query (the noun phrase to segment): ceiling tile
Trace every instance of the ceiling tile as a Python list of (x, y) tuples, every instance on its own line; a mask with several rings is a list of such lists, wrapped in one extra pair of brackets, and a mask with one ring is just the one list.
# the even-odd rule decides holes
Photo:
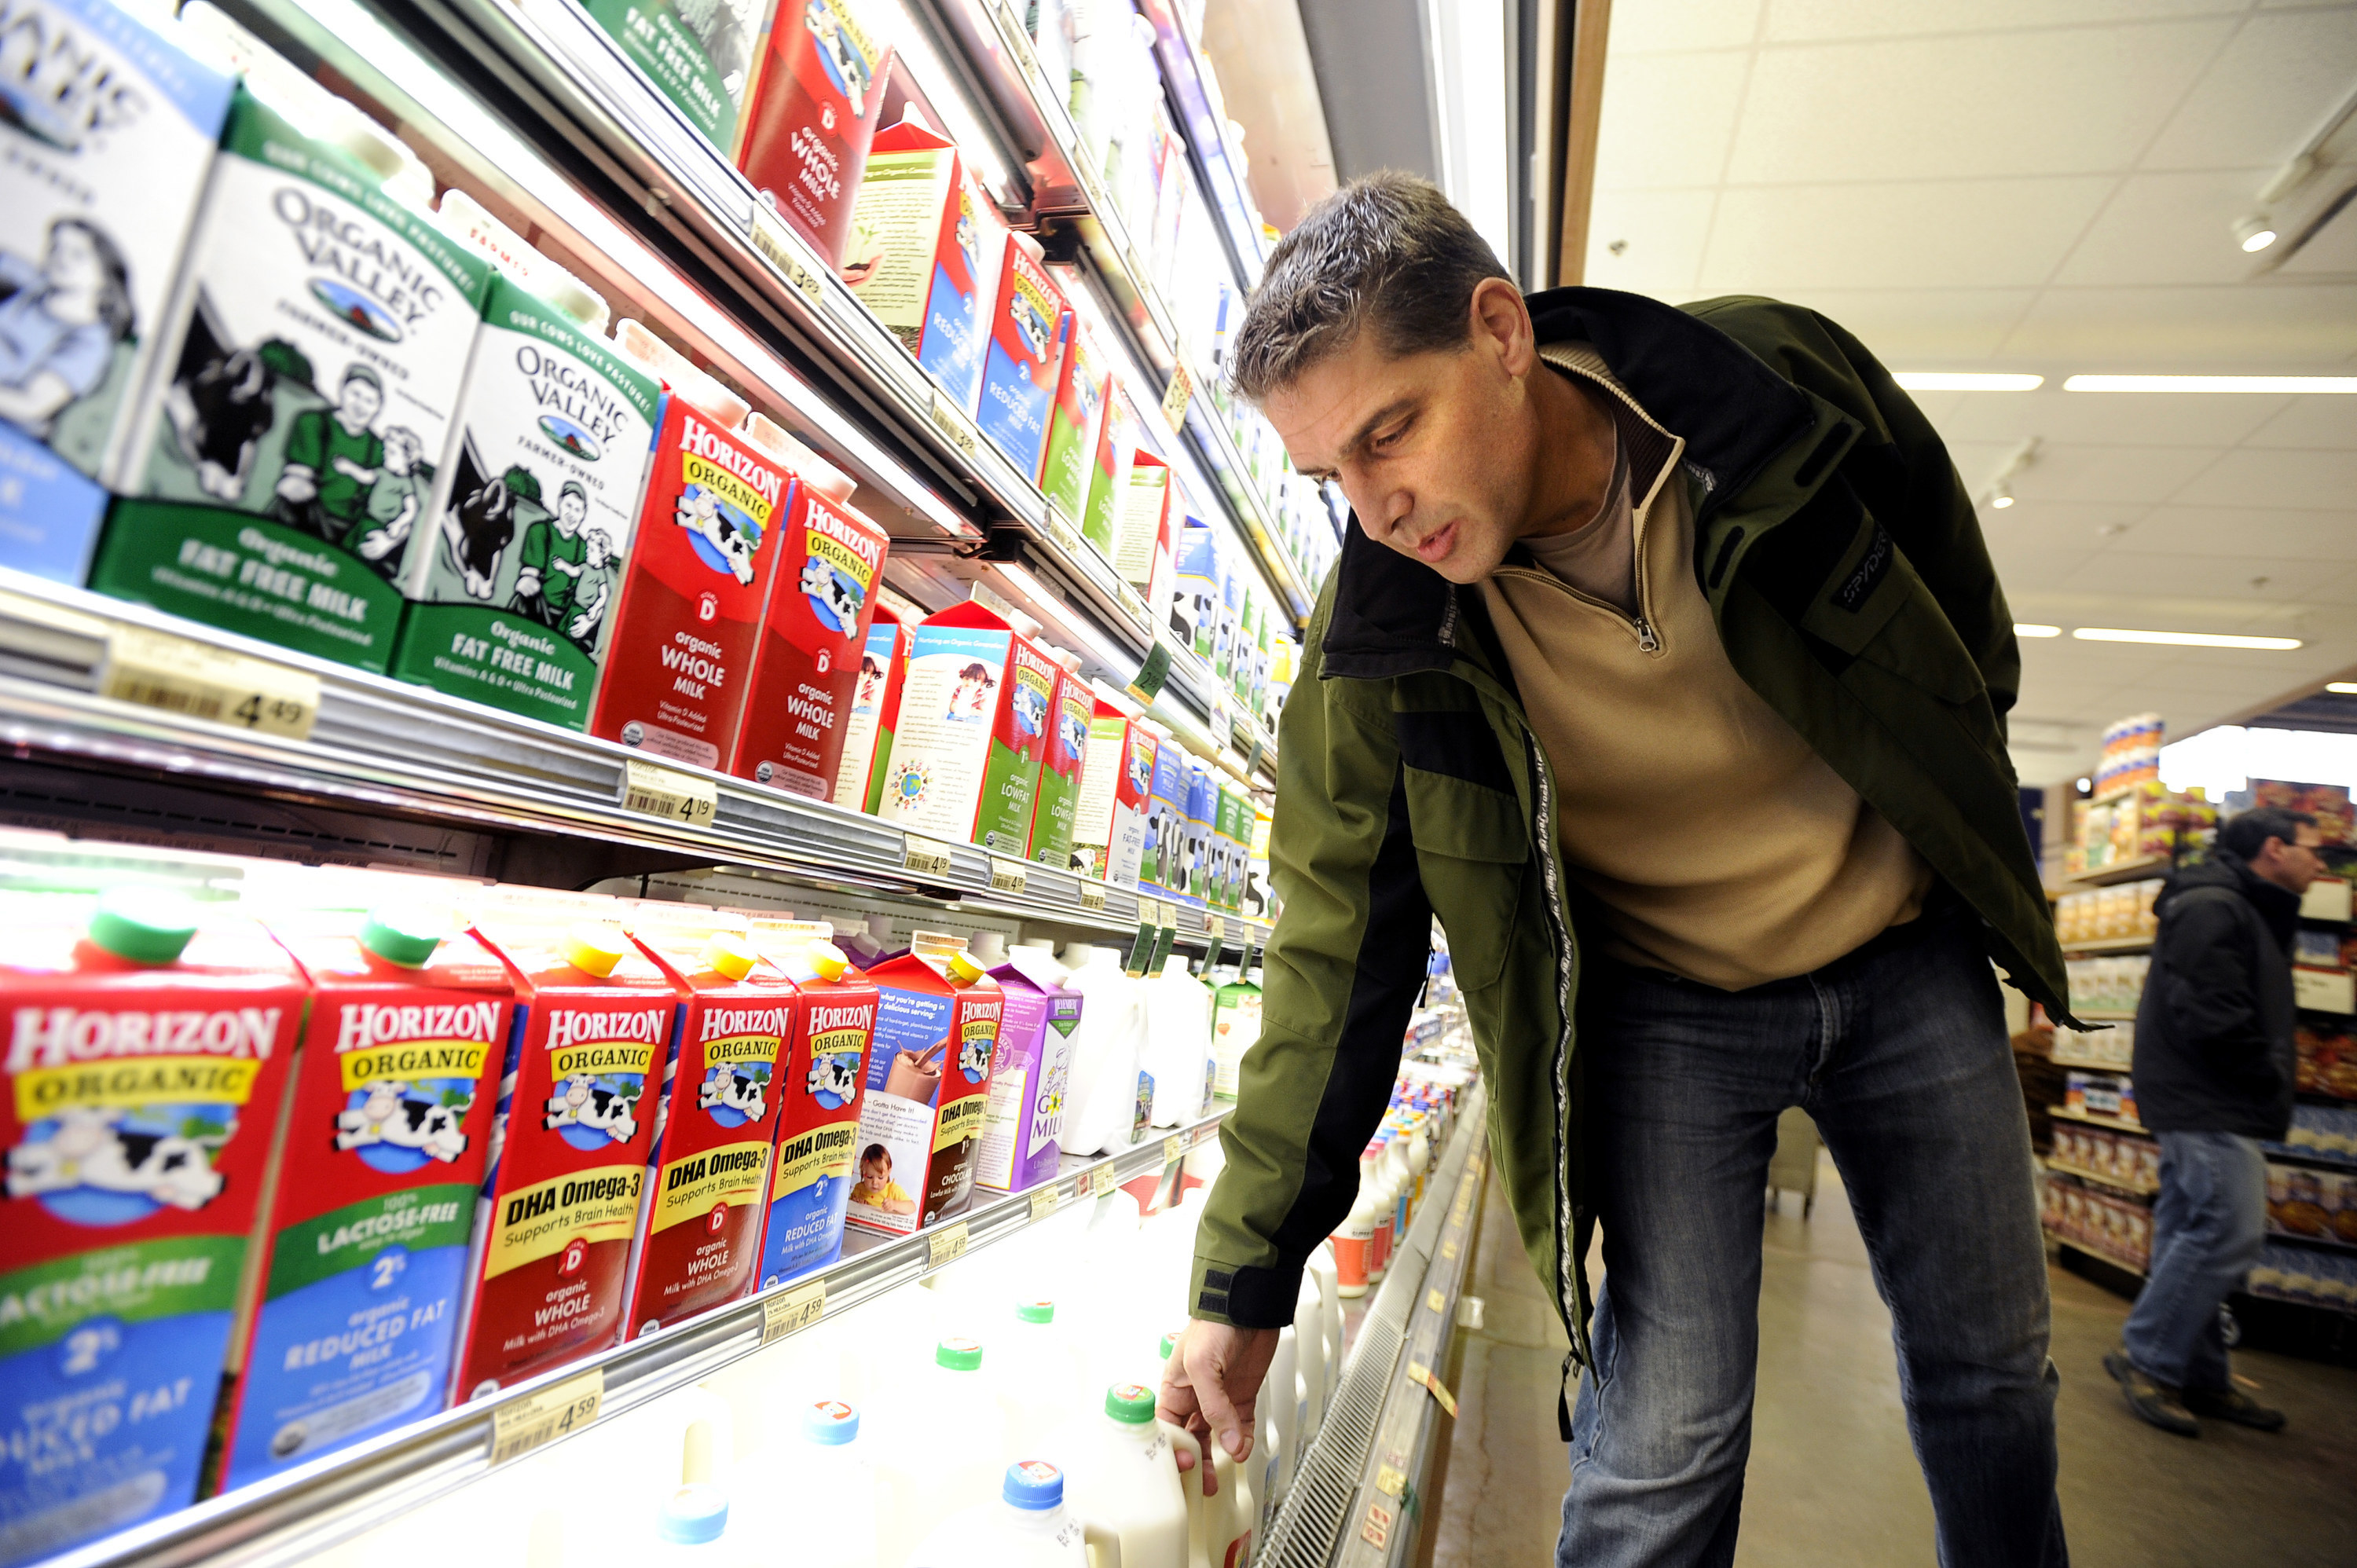
[(2011, 443), (2033, 435), (2048, 445), (2084, 442), (2127, 446), (2231, 445), (2244, 440), (2295, 399), (2238, 394), (2129, 395), (2073, 393), (2061, 391), (2063, 376), (2058, 366), (2044, 387), (2028, 393), (1960, 394), (1953, 412), (1934, 422), (1943, 436), (1953, 441), (1997, 440)]
[[(1590, 285), (1624, 289), (1674, 301), (1692, 298), (1717, 192), (1706, 189), (1656, 191), (1625, 189), (1598, 192), (1593, 199), (1584, 281)], [(1623, 252), (1615, 256), (1609, 248), (1614, 242), (1626, 242)]]
[(2083, 553), (2104, 548), (2118, 535), (2104, 533), (2106, 528), (2128, 531), (2151, 510), (2147, 505), (2068, 502), (2023, 499), (2011, 508), (1999, 510), (1983, 506), (1978, 512), (1983, 532), (1993, 551)]
[(2125, 505), (2139, 502), (2156, 503), (2170, 498), (2197, 475), (2226, 456), (2221, 449), (2190, 446), (2158, 447), (2072, 444), (2041, 450), (2037, 461), (2021, 470), (2011, 482), (2024, 504), (2048, 499)]
[(2357, 202), (2342, 208), (2320, 232), (2315, 234), (2295, 252), (2283, 261), (2277, 269), (2278, 275), (2290, 279), (2357, 277)]
[(2357, 70), (2357, 8), (2344, 7), (2253, 16), (2241, 27), (2147, 151), (2142, 164), (2156, 168), (2201, 168), (2256, 165), (2271, 168), (2287, 158), (2347, 91)]
[(1721, 178), (1751, 56), (1748, 50), (1675, 56), (1636, 56), (1615, 60), (1608, 72), (1599, 124), (1597, 166), (1598, 189), (1712, 186)]
[(2069, 362), (2083, 371), (2298, 370), (2305, 367), (2335, 366), (2357, 352), (2357, 285), (2244, 285), (2227, 286), (2166, 286), (2047, 289), (2039, 295), (2002, 347), (2011, 356)]
[(1709, 291), (2029, 286), (2042, 282), (2079, 236), (2114, 182), (2104, 177), (1732, 188), (1723, 194), (1701, 274), (1701, 286)]
[(2357, 510), (2302, 510), (2242, 507), (2214, 507), (2171, 504), (2152, 508), (2136, 522), (2123, 542), (2135, 548), (2176, 554), (2238, 557), (2249, 554), (2309, 562), (2357, 562)]
[(2266, 450), (2245, 447), (2228, 453), (2169, 499), (2186, 504), (2325, 510), (2344, 507), (2357, 492), (2357, 452), (2300, 449)]
[(2357, 447), (2357, 395), (2315, 394), (2286, 399), (2287, 406), (2243, 440), (2245, 446), (2268, 447), (2289, 446), (2347, 450)]
[(1610, 12), (1607, 53), (1616, 68), (1623, 56), (1651, 52), (1749, 47), (1753, 41), (1763, 0), (1624, 0)]
[(2253, 263), (2239, 248), (2231, 231), (2233, 223), (2255, 207), (2255, 192), (2268, 176), (2265, 168), (2137, 174), (2125, 180), (2058, 272), (2054, 281), (2060, 285), (2234, 284), (2244, 280)]
[[(2204, 598), (2215, 603), (2219, 616), (2243, 615), (2269, 601), (2295, 601), (2316, 571), (2313, 562), (2248, 554), (2225, 560), (2214, 554), (2164, 554), (2114, 546), (2082, 565), (2061, 583), (2062, 587), (2120, 596), (2166, 596)], [(2169, 626), (2147, 629), (2186, 629)]]
[[(1766, 36), (1775, 42), (1987, 31), (2110, 22), (2141, 22), (2161, 17), (2240, 13), (2248, 0), (1919, 0), (1895, 4), (1890, 0), (1770, 0)], [(1617, 28), (1621, 11), (1616, 6), (1612, 19)]]
[(1785, 290), (1785, 297), (1815, 309), (1853, 333), (1886, 365), (1908, 368), (1946, 368), (1951, 362), (1983, 359), (1993, 354), (2034, 297), (2030, 289), (1966, 288), (1840, 289), (1801, 285)]
[(1924, 179), (2118, 170), (2132, 164), (2231, 32), (2231, 22), (2209, 18), (2138, 27), (1819, 45), (1762, 50), (1750, 86), (1728, 178), (1737, 183), (1846, 179)]

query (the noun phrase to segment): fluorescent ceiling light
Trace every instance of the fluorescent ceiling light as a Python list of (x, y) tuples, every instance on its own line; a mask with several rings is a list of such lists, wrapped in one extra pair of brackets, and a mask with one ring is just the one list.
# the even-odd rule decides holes
[(2056, 638), (2061, 636), (2061, 628), (2052, 625), (2027, 623), (2014, 623), (2013, 631), (2018, 638), (2043, 639)]
[(1894, 371), (1894, 379), (1900, 387), (1910, 392), (2023, 392), (2034, 390), (2043, 383), (2044, 377), (2034, 374), (1922, 371)]
[(2299, 393), (2357, 393), (2357, 376), (2246, 376), (2078, 374), (2065, 379), (2065, 392), (2132, 392)]
[(2328, 683), (2324, 689), (2329, 693), (2348, 695), (2357, 695), (2357, 682), (2337, 682)]
[(2082, 627), (2072, 631), (2074, 639), (2092, 641), (2268, 650), (2287, 650), (2299, 649), (2303, 643), (2298, 639), (2239, 636), (2233, 635)]

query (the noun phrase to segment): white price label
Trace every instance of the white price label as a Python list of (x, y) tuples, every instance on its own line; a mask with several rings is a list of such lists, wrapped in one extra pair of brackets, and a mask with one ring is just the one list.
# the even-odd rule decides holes
[(928, 406), (929, 419), (961, 456), (970, 462), (976, 460), (979, 453), (979, 437), (974, 426), (963, 412), (950, 403), (938, 387), (932, 389)]
[(497, 1466), (592, 1423), (598, 1414), (603, 1394), (602, 1369), (592, 1368), (530, 1397), (498, 1407), (493, 1413), (493, 1431), (490, 1464)]
[(1086, 911), (1104, 911), (1108, 903), (1108, 890), (1105, 885), (1087, 878), (1078, 879), (1080, 908)]
[(110, 630), (105, 656), (97, 675), (97, 694), (143, 707), (300, 741), (309, 737), (320, 703), (320, 682), (314, 674), (163, 632), (118, 624)]
[(1002, 4), (999, 8), (1000, 27), (1010, 52), (1025, 77), (1027, 84), (1036, 96), (1046, 96), (1044, 76), (1020, 13), (1012, 6)]
[(903, 870), (921, 875), (944, 877), (950, 875), (952, 864), (952, 850), (947, 844), (920, 838), (913, 834), (904, 834)]
[(1077, 556), (1081, 547), (1081, 537), (1076, 527), (1053, 502), (1049, 502), (1045, 510), (1045, 521), (1048, 532), (1060, 550), (1071, 556)]
[(634, 758), (625, 762), (619, 801), (624, 810), (697, 827), (710, 826), (716, 814), (717, 783)]
[(1223, 918), (1217, 914), (1211, 914), (1205, 917), (1205, 927), (1208, 937), (1215, 940), (1222, 940), (1227, 933)]
[(1181, 428), (1185, 413), (1192, 396), (1192, 379), (1185, 364), (1181, 362), (1176, 368), (1168, 385), (1161, 407), (1165, 420), (1175, 433)]
[(1033, 1191), (1030, 1197), (1030, 1218), (1035, 1222), (1052, 1215), (1060, 1205), (1060, 1181), (1052, 1181)]
[(1091, 1196), (1101, 1197), (1108, 1195), (1114, 1190), (1116, 1184), (1114, 1173), (1110, 1164), (1096, 1165), (1088, 1174), (1088, 1189)]
[(1166, 1167), (1178, 1162), (1186, 1152), (1187, 1144), (1182, 1135), (1171, 1134), (1164, 1140), (1164, 1163)]
[(967, 1224), (963, 1219), (931, 1233), (929, 1246), (929, 1266), (938, 1266), (963, 1255), (968, 1246)]
[(823, 1316), (825, 1302), (825, 1281), (822, 1277), (763, 1299), (763, 1318), (760, 1344), (766, 1346), (817, 1321)]
[(1024, 862), (1007, 860), (995, 855), (990, 858), (990, 887), (993, 892), (1018, 896), (1025, 892), (1028, 882), (1028, 870)]
[(823, 309), (824, 289), (813, 259), (809, 258), (801, 241), (786, 226), (782, 220), (765, 203), (757, 199), (753, 205), (750, 238), (754, 249), (775, 266), (791, 286), (803, 295), (813, 309)]

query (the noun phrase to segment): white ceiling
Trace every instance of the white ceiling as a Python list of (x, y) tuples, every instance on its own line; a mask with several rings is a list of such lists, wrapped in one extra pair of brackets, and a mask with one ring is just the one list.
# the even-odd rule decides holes
[[(2352, 673), (2357, 663), (2357, 397), (2063, 393), (2061, 377), (2079, 371), (2357, 373), (2357, 211), (2346, 212), (2279, 270), (2256, 278), (2229, 232), (2268, 179), (2357, 84), (2357, 5), (2271, 5), (2242, 0), (1614, 0), (1587, 281), (1677, 300), (1760, 292), (1809, 305), (1845, 324), (1893, 369), (2035, 371), (2049, 382), (2035, 393), (1934, 393), (1919, 397), (1974, 491), (1984, 491), (2026, 436), (2040, 439), (2037, 459), (2011, 482), (2018, 505), (1980, 514), (2017, 619), (2027, 622), (2300, 637), (2298, 651), (2255, 653), (2026, 639), (2014, 756), (2028, 783), (2081, 773), (2107, 720), (2158, 709), (2178, 737)], [(2357, 159), (2355, 124), (2328, 146), (2328, 158)]]

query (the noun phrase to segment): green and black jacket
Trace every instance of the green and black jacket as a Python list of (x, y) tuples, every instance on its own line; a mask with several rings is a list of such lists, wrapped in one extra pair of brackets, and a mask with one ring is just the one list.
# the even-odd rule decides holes
[[(1386, 1107), (1436, 915), (1444, 927), (1488, 1087), (1492, 1152), (1529, 1258), (1557, 1305), (1579, 1362), (1587, 1359), (1580, 1068), (1573, 1022), (1581, 963), (1569, 887), (1556, 845), (1552, 767), (1526, 720), (1480, 596), (1351, 529), (1314, 614), (1283, 724), (1271, 865), (1283, 912), (1266, 955), (1263, 1034), (1243, 1062), (1238, 1104), (1222, 1132), (1227, 1162), (1200, 1226), (1190, 1312), (1251, 1327), (1291, 1323), (1306, 1255), (1343, 1219), (1355, 1197), (1359, 1157)], [(1654, 420), (1685, 438), (1696, 572), (1733, 666), (1981, 917), (1989, 954), (2022, 991), (2067, 1019), (2064, 968), (2018, 805), (2003, 726), (2020, 673), (2011, 619), (1965, 490), (1940, 439), (1903, 391), (1854, 338), (1812, 311), (1760, 298), (1720, 298), (1679, 309), (1626, 293), (1566, 287), (1529, 298), (1539, 342), (1586, 340)]]

